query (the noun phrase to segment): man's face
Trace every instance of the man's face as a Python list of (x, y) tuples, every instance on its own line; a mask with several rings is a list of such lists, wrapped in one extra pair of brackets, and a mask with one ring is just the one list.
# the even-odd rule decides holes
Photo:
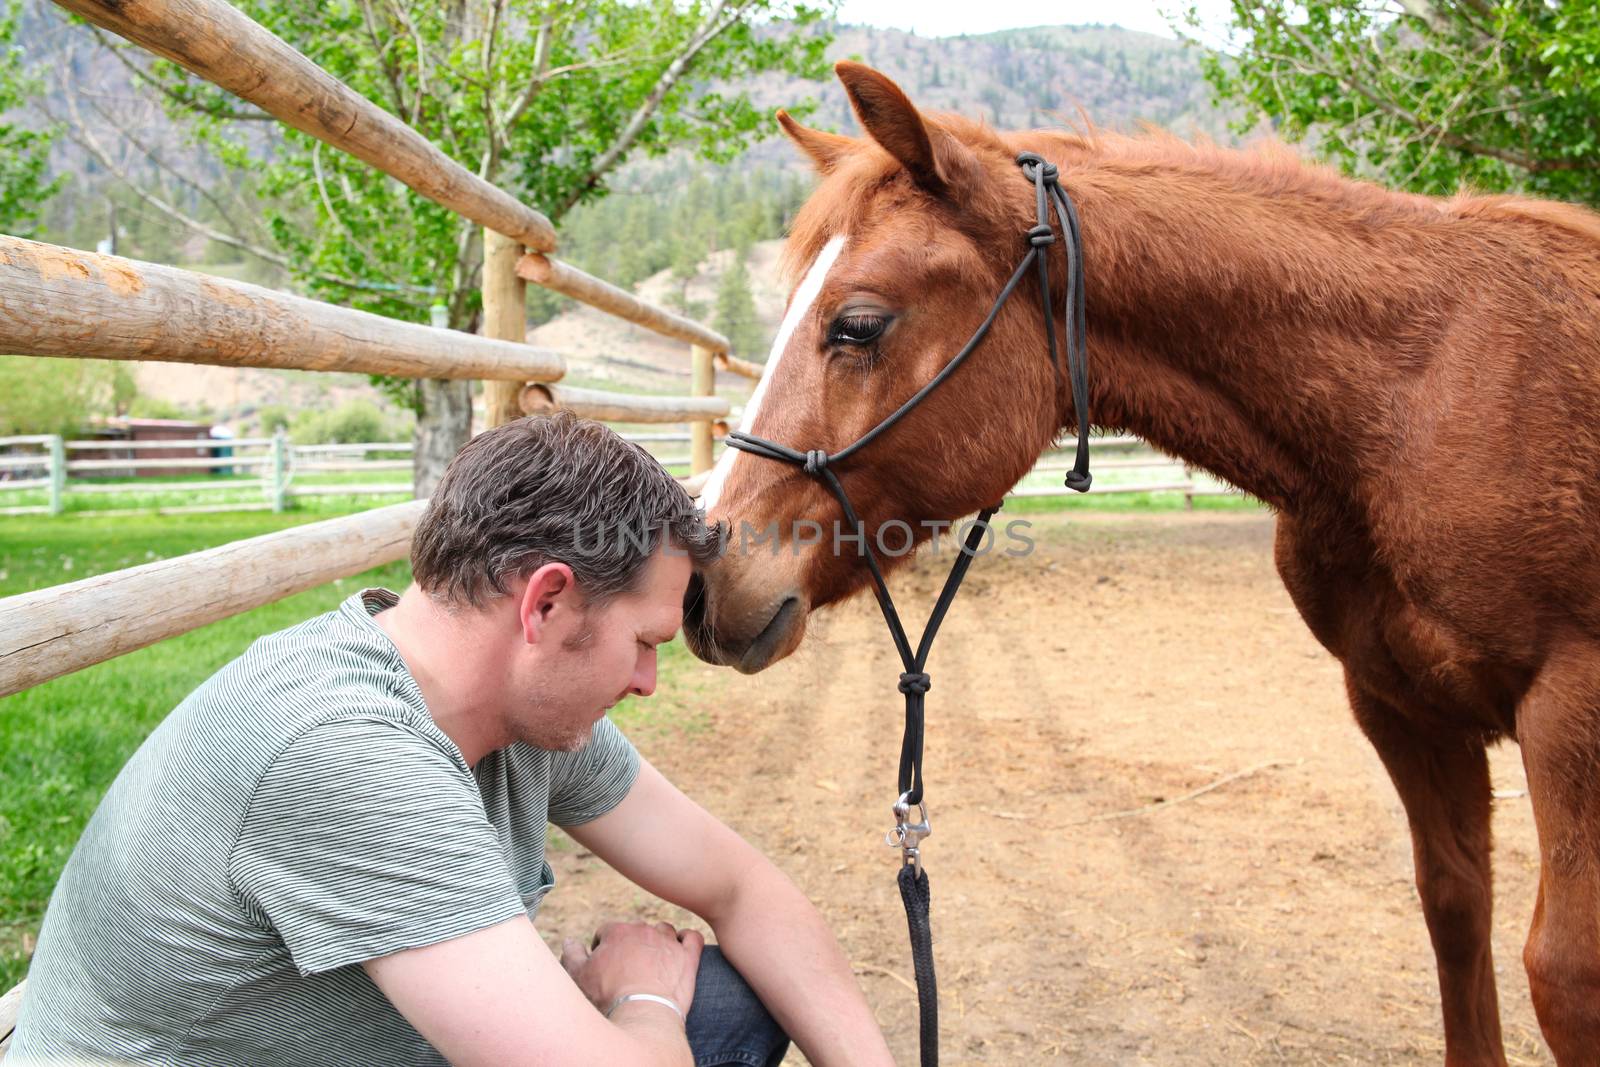
[(681, 624), (682, 601), (693, 565), (684, 554), (659, 551), (648, 561), (637, 590), (614, 597), (606, 605), (582, 608), (560, 634), (529, 658), (521, 687), (526, 698), (515, 706), (511, 726), (515, 738), (548, 750), (575, 750), (588, 742), (595, 724), (614, 705), (630, 694), (648, 696), (656, 689), (657, 646), (672, 639)]

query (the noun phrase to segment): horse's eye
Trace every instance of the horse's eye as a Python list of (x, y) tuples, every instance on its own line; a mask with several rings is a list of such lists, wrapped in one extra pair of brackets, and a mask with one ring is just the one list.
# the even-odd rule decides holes
[(841, 316), (833, 322), (828, 331), (828, 344), (833, 345), (846, 345), (863, 346), (871, 343), (879, 338), (887, 327), (889, 319), (882, 317), (860, 314)]

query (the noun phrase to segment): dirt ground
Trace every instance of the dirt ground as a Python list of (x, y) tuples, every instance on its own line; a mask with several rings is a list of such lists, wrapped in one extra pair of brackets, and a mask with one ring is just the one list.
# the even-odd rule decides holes
[[(1432, 955), (1414, 892), (1404, 817), (1388, 781), (1345, 706), (1339, 668), (1300, 623), (1272, 569), (1270, 517), (1204, 511), (1193, 515), (1031, 517), (1039, 547), (1028, 557), (978, 560), (933, 652), (926, 771), (935, 834), (924, 849), (931, 880), (946, 1064), (1441, 1063), (1443, 1050)], [(916, 1019), (903, 914), (893, 881), (898, 855), (884, 846), (899, 740), (898, 664), (870, 597), (815, 617), (802, 652), (756, 678), (694, 665), (686, 671), (710, 708), (705, 728), (641, 738), (641, 749), (682, 787), (775, 858), (832, 922), (902, 1065), (916, 1063)], [(1510, 746), (1494, 753), (1497, 907), (1494, 945), (1508, 1051), (1514, 1065), (1551, 1063), (1533, 1015), (1519, 958), (1537, 879), (1536, 847), (1519, 754)], [(689, 921), (642, 895), (588, 855), (558, 854), (558, 887), (539, 917), (551, 940), (617, 915)], [(921, 621), (950, 558), (925, 559), (894, 584), (905, 616)], [(1148, 810), (1241, 771), (1249, 772), (1193, 798)]]

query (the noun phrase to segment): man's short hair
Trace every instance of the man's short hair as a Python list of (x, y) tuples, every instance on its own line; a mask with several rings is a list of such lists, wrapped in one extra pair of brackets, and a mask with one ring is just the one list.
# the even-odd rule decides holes
[(413, 577), (423, 591), (445, 603), (481, 607), (495, 597), (508, 594), (511, 582), (552, 561), (569, 564), (586, 601), (595, 605), (637, 588), (648, 560), (661, 546), (663, 536), (700, 566), (714, 559), (720, 547), (716, 529), (707, 527), (687, 492), (648, 452), (599, 423), (561, 412), (518, 420), (475, 436), (452, 460), (414, 532), (411, 558)]

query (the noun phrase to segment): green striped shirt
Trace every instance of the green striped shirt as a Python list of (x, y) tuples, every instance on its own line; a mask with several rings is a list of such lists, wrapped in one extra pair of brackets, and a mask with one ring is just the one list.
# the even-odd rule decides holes
[(433, 720), (401, 657), (371, 616), (397, 602), (393, 592), (368, 589), (325, 615), (260, 640), (193, 693), (155, 730), (118, 775), (75, 848), (52, 897), (40, 935), (8, 1064), (83, 1058), (204, 1067), (444, 1063), (382, 995), (358, 964), (365, 960), (450, 939), (536, 910), (555, 880), (544, 855), (547, 824), (578, 825), (611, 810), (630, 790), (640, 763), (632, 745), (604, 718), (590, 744), (575, 753), (552, 753), (519, 743), (490, 754), (473, 769)]

